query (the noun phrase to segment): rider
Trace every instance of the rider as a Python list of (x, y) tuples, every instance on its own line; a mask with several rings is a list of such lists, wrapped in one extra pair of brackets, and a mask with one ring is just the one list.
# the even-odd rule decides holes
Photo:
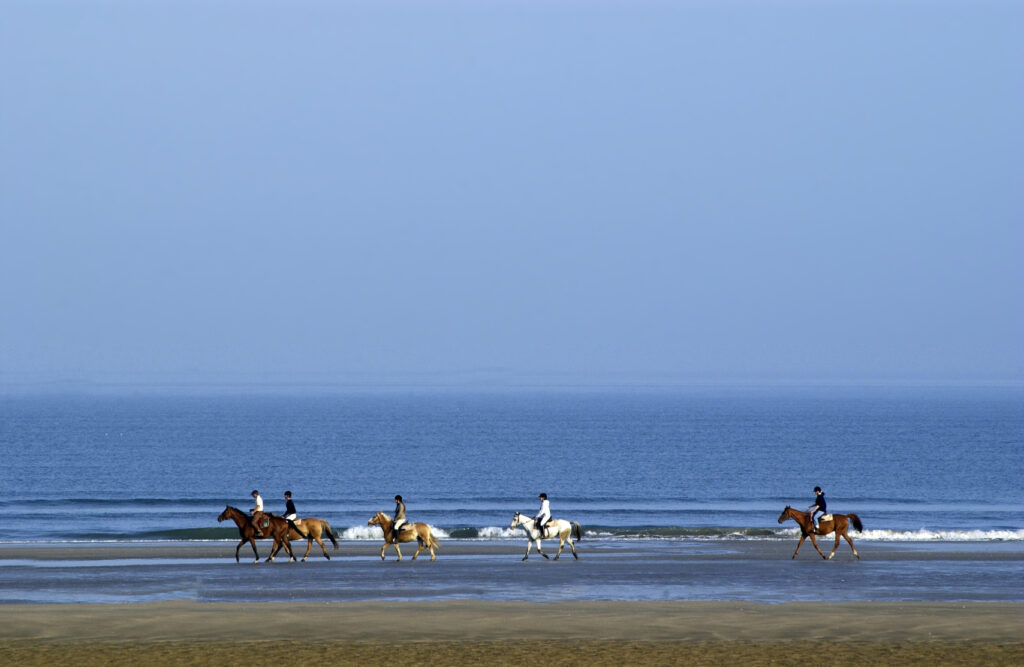
[(254, 528), (256, 537), (263, 537), (263, 534), (259, 526), (259, 521), (262, 517), (264, 510), (264, 504), (258, 490), (254, 489), (251, 493), (251, 495), (254, 499), (254, 507), (249, 510), (250, 516), (250, 522)]
[(815, 499), (812, 505), (808, 506), (807, 511), (812, 511), (811, 518), (812, 526), (817, 532), (817, 525), (815, 519), (816, 515), (820, 514), (824, 515), (826, 512), (826, 500), (821, 487), (815, 485), (814, 492), (816, 495)]
[(289, 522), (289, 526), (302, 536), (306, 537), (295, 522), (298, 520), (295, 506), (291, 498), (291, 491), (285, 491), (284, 496), (286, 500), (286, 508), (284, 518)]
[(286, 508), (284, 518), (294, 522), (297, 518), (296, 508), (291, 498), (291, 491), (285, 490), (284, 495), (286, 502)]
[(393, 536), (393, 541), (397, 543), (398, 541), (399, 532), (403, 526), (407, 523), (406, 518), (406, 509), (401, 495), (396, 495), (394, 499), (396, 502), (395, 513), (392, 526)]
[(548, 499), (546, 493), (540, 493), (539, 498), (541, 501), (541, 505), (538, 513), (534, 518), (535, 526), (543, 537), (545, 533), (547, 524), (551, 518), (550, 508)]

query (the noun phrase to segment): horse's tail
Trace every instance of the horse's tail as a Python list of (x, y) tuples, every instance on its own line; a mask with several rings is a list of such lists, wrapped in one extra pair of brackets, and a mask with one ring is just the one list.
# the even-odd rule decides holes
[(324, 530), (332, 543), (335, 549), (339, 548), (339, 544), (337, 540), (334, 532), (328, 521), (324, 520), (320, 520), (321, 524), (322, 530)]
[(581, 526), (578, 522), (571, 522), (572, 528), (574, 535), (575, 541), (579, 541), (582, 539), (583, 533)]
[(848, 516), (854, 528), (859, 532), (863, 532), (863, 525), (860, 519), (857, 514), (849, 513)]
[(428, 526), (428, 532), (429, 546), (436, 549), (440, 549), (441, 543), (435, 537), (433, 532), (432, 527)]
[(308, 539), (308, 534), (302, 532), (294, 522), (293, 520), (287, 518), (287, 522), (290, 529), (296, 532), (304, 539)]

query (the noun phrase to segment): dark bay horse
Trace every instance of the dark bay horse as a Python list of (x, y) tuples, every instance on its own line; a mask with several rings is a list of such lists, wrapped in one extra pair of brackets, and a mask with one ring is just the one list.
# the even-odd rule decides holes
[[(800, 540), (792, 557), (795, 558), (805, 539), (809, 537), (814, 547), (823, 558), (829, 560), (833, 558), (839, 546), (841, 536), (849, 543), (855, 557), (859, 560), (859, 555), (848, 533), (850, 524), (859, 532), (863, 530), (863, 525), (859, 517), (852, 513), (848, 515), (838, 514), (827, 514), (819, 518), (818, 530), (816, 532), (810, 514), (786, 506), (778, 519), (778, 523), (782, 523), (788, 519), (793, 519), (800, 526), (801, 532)], [(815, 535), (825, 536), (835, 531), (835, 544), (830, 554), (826, 557), (818, 546)]]
[(429, 549), (431, 556), (431, 561), (435, 561), (436, 555), (435, 550), (440, 548), (440, 543), (433, 535), (431, 526), (420, 522), (404, 524), (396, 537), (392, 528), (393, 519), (382, 511), (378, 511), (368, 522), (368, 525), (379, 525), (382, 529), (385, 542), (381, 549), (381, 559), (385, 560), (385, 550), (390, 545), (394, 545), (398, 556), (398, 561), (402, 561), (402, 555), (399, 546), (399, 542), (406, 542), (417, 541), (418, 547), (412, 559), (416, 559), (421, 551)]
[(236, 547), (236, 562), (239, 562), (239, 551), (242, 545), (247, 542), (251, 544), (255, 558), (254, 563), (258, 563), (259, 559), (255, 539), (273, 539), (273, 544), (270, 556), (267, 558), (267, 562), (272, 562), (276, 553), (282, 546), (286, 549), (291, 561), (296, 561), (290, 546), (289, 538), (290, 525), (287, 519), (268, 514), (263, 515), (269, 520), (268, 526), (262, 529), (263, 536), (257, 538), (248, 514), (228, 504), (225, 509), (218, 517), (218, 523), (228, 519), (235, 522), (239, 530), (241, 540)]

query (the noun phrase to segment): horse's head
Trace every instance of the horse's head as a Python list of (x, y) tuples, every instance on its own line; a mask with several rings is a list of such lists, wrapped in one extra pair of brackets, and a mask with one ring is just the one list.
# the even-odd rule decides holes
[(511, 530), (518, 526), (522, 525), (522, 516), (520, 512), (515, 512), (513, 519), (509, 527)]
[(791, 507), (787, 505), (784, 509), (780, 515), (778, 519), (778, 523), (780, 524), (787, 520), (787, 519), (791, 518)]
[(218, 522), (222, 522), (226, 519), (230, 518), (230, 513), (231, 507), (228, 505), (226, 505), (225, 509), (218, 517)]
[(379, 511), (368, 521), (367, 525), (383, 525), (386, 520), (386, 515), (381, 511)]

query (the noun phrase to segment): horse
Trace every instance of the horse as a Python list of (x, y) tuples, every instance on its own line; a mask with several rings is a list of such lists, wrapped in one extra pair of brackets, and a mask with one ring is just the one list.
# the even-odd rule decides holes
[(268, 514), (261, 515), (270, 520), (267, 527), (262, 529), (264, 533), (261, 538), (257, 538), (248, 514), (228, 504), (225, 509), (218, 517), (218, 523), (231, 518), (238, 527), (241, 540), (236, 547), (236, 562), (239, 562), (239, 551), (242, 545), (247, 542), (251, 544), (255, 558), (254, 563), (259, 563), (259, 558), (255, 543), (255, 539), (273, 539), (273, 546), (267, 562), (273, 562), (276, 553), (283, 545), (286, 550), (292, 562), (296, 561), (289, 543), (289, 532), (291, 528), (287, 519)]
[(419, 553), (425, 549), (429, 549), (431, 556), (430, 560), (434, 561), (436, 557), (435, 550), (440, 548), (440, 543), (433, 535), (431, 526), (420, 522), (404, 524), (400, 530), (397, 539), (392, 530), (393, 520), (382, 511), (378, 511), (369, 521), (367, 525), (379, 525), (382, 529), (385, 543), (380, 552), (381, 559), (385, 561), (385, 551), (388, 546), (393, 544), (398, 554), (398, 561), (402, 561), (402, 555), (399, 546), (399, 542), (409, 542), (416, 540), (419, 546), (412, 558), (414, 560), (418, 557)]
[[(325, 533), (337, 551), (339, 545), (333, 530), (326, 520), (314, 518), (303, 518), (294, 521), (295, 526), (290, 528), (289, 535), (289, 540), (307, 539), (307, 549), (301, 561), (305, 562), (309, 555), (314, 539), (321, 548), (324, 556), (329, 561), (330, 557), (321, 538)], [(306, 530), (306, 535), (301, 534), (301, 530)]]
[(578, 556), (573, 540), (569, 535), (574, 535), (576, 541), (582, 540), (582, 530), (579, 523), (553, 518), (543, 530), (537, 527), (534, 519), (520, 513), (516, 512), (510, 525), (510, 530), (520, 526), (527, 532), (529, 539), (526, 553), (522, 560), (527, 560), (533, 543), (536, 542), (537, 551), (546, 559), (550, 557), (542, 551), (542, 540), (558, 538), (560, 542), (559, 547), (554, 559), (557, 561), (567, 541), (574, 557), (578, 561)]
[[(848, 533), (850, 523), (860, 533), (863, 529), (863, 525), (859, 517), (852, 513), (848, 515), (838, 514), (823, 515), (819, 520), (819, 524), (816, 532), (810, 514), (794, 509), (787, 505), (778, 518), (778, 523), (782, 523), (788, 519), (793, 519), (801, 527), (801, 538), (792, 557), (795, 559), (805, 539), (809, 537), (813, 545), (823, 559), (831, 560), (839, 547), (841, 537), (845, 539), (849, 544), (855, 557), (859, 560), (859, 555)], [(825, 536), (835, 531), (835, 544), (830, 554), (826, 557), (818, 546), (815, 535)]]

